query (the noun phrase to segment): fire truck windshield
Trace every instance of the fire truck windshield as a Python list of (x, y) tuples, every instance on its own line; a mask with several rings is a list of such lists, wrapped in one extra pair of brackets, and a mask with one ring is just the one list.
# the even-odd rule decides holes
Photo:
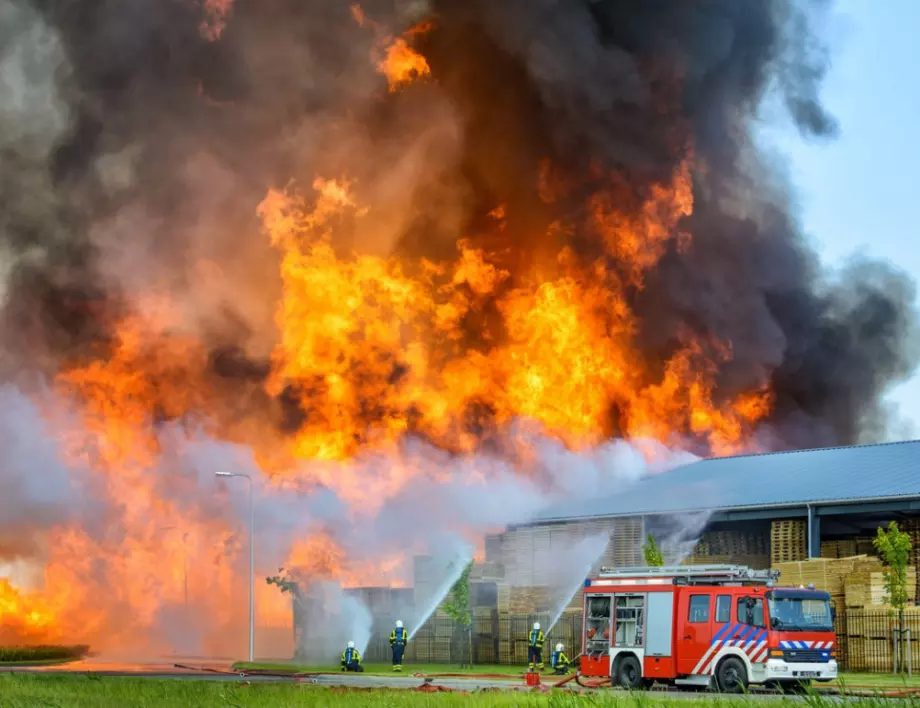
[(816, 592), (809, 593), (776, 591), (768, 595), (768, 605), (770, 617), (771, 627), (779, 631), (833, 631), (833, 619), (828, 596), (824, 593)]

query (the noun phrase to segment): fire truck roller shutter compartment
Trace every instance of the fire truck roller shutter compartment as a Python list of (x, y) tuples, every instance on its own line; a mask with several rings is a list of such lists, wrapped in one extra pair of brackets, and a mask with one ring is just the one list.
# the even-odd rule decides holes
[(649, 678), (672, 676), (675, 672), (673, 650), (674, 592), (652, 592), (648, 593), (646, 636), (646, 655), (644, 663), (644, 675)]

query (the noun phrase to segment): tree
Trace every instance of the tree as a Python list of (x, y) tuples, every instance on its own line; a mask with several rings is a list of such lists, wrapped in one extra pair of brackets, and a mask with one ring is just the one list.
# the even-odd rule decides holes
[(299, 585), (290, 572), (281, 567), (276, 576), (266, 577), (267, 584), (278, 586), (282, 593), (290, 593), (296, 596), (299, 594)]
[(650, 532), (647, 537), (647, 541), (643, 548), (644, 557), (647, 566), (652, 567), (660, 567), (664, 565), (663, 555), (653, 535)]
[(891, 521), (886, 529), (879, 527), (873, 544), (885, 564), (885, 598), (890, 607), (889, 614), (898, 618), (898, 629), (899, 639), (903, 634), (903, 623), (904, 611), (909, 600), (907, 571), (912, 545), (909, 534), (901, 531), (896, 522)]
[(456, 626), (461, 627), (467, 637), (468, 663), (461, 662), (461, 666), (472, 666), (473, 661), (472, 644), (472, 613), (470, 603), (470, 574), (473, 562), (469, 562), (450, 590), (448, 597), (442, 606), (442, 610), (452, 619)]

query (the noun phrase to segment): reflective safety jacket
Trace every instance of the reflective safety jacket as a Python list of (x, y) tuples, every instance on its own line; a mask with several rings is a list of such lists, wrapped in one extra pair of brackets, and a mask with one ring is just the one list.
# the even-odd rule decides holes
[(539, 649), (542, 649), (545, 640), (545, 636), (542, 630), (531, 630), (529, 637), (529, 646)]
[(391, 633), (389, 641), (391, 647), (398, 645), (404, 646), (407, 644), (408, 638), (405, 628), (395, 628)]
[(361, 656), (357, 649), (351, 648), (346, 648), (341, 655), (341, 663), (342, 667), (345, 667), (353, 662), (359, 664), (361, 661)]
[(555, 669), (567, 669), (570, 664), (570, 661), (563, 651), (554, 651), (551, 658), (551, 666)]

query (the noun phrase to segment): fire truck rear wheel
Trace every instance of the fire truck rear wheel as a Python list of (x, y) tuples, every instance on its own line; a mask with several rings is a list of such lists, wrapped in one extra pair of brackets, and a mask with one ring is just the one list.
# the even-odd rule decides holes
[(635, 656), (625, 656), (620, 659), (617, 665), (616, 678), (617, 684), (628, 690), (638, 690), (646, 687), (647, 683), (643, 678), (641, 664)]
[(745, 666), (740, 659), (733, 657), (726, 657), (719, 665), (716, 672), (716, 678), (718, 690), (722, 693), (733, 694), (737, 694), (746, 692), (748, 687), (748, 679)]

